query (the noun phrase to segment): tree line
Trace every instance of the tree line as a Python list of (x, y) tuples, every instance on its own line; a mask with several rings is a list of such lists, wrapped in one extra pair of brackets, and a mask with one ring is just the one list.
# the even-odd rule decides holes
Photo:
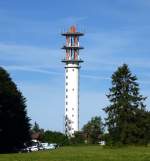
[(15, 84), (12, 80), (8, 72), (4, 68), (0, 68), (0, 152), (11, 152), (23, 146), (25, 142), (31, 141), (31, 133), (35, 132), (36, 130), (40, 130), (41, 136), (42, 141), (55, 142), (63, 145), (72, 144), (96, 144), (101, 141), (105, 141), (107, 145), (147, 145), (150, 141), (150, 113), (147, 108), (145, 104), (146, 97), (140, 94), (140, 90), (139, 85), (137, 81), (137, 77), (132, 74), (127, 64), (123, 64), (114, 72), (111, 78), (112, 82), (108, 92), (107, 97), (110, 103), (108, 106), (103, 108), (106, 114), (105, 121), (102, 122), (101, 116), (92, 117), (90, 121), (82, 127), (81, 131), (75, 133), (74, 137), (70, 138), (59, 132), (46, 131), (42, 130), (35, 126), (31, 129), (30, 119), (27, 115), (26, 104), (26, 100)]
[[(37, 125), (36, 121), (31, 129), (31, 133), (34, 136), (31, 138), (36, 139), (42, 142), (55, 143), (56, 143), (60, 146), (67, 145), (87, 144), (96, 144), (101, 140), (101, 136), (103, 133), (103, 124), (101, 118), (96, 116), (97, 117), (92, 117), (92, 118), (88, 123), (84, 125), (81, 131), (75, 132), (74, 137), (68, 137), (63, 133), (55, 131), (52, 131), (48, 130), (44, 131), (44, 129), (40, 128), (38, 124)], [(37, 134), (38, 135), (35, 135), (33, 134)]]

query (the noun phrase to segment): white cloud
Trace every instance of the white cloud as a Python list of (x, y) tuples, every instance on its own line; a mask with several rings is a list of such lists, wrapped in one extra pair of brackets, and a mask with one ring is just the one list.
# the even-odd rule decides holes
[(24, 66), (29, 65), (47, 67), (55, 67), (55, 68), (59, 67), (60, 63), (61, 51), (59, 50), (55, 50), (47, 48), (43, 48), (39, 47), (29, 46), (13, 44), (6, 44), (0, 43), (0, 59), (2, 62), (2, 64), (4, 60), (5, 61), (14, 65), (17, 65), (14, 63), (20, 64)]
[(88, 74), (89, 75), (85, 74), (82, 74), (80, 77), (88, 79), (92, 79), (101, 80), (110, 80), (110, 78), (96, 75), (92, 75)]
[(51, 75), (63, 75), (63, 73), (50, 70), (43, 69), (38, 66), (5, 66), (7, 65), (3, 66), (5, 68), (9, 70), (10, 71), (21, 71), (34, 72), (42, 74)]

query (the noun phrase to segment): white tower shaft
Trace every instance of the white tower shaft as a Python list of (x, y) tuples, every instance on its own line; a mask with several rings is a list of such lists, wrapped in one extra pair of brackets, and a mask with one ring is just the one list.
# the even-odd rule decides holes
[(65, 69), (66, 69), (65, 86), (65, 113), (66, 123), (69, 125), (65, 128), (67, 128), (67, 131), (69, 131), (69, 135), (73, 136), (74, 132), (79, 130), (79, 65), (77, 64), (70, 63), (66, 65)]

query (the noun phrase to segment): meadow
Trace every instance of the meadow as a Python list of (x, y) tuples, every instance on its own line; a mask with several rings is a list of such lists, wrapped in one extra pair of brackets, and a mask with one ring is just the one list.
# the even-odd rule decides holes
[(109, 148), (97, 146), (79, 146), (73, 147), (67, 146), (69, 147), (62, 147), (58, 149), (49, 151), (43, 151), (28, 153), (7, 154), (0, 154), (0, 161), (150, 161), (150, 147), (129, 147), (113, 148)]

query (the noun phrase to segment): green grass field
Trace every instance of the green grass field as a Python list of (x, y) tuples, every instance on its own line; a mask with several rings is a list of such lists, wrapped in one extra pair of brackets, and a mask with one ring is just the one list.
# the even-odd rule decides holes
[(75, 147), (63, 147), (55, 150), (47, 151), (36, 152), (28, 153), (8, 154), (0, 154), (0, 161), (150, 161), (150, 147), (132, 147), (116, 148), (110, 149), (112, 148), (103, 148), (99, 146), (85, 146), (77, 147), (79, 146)]

